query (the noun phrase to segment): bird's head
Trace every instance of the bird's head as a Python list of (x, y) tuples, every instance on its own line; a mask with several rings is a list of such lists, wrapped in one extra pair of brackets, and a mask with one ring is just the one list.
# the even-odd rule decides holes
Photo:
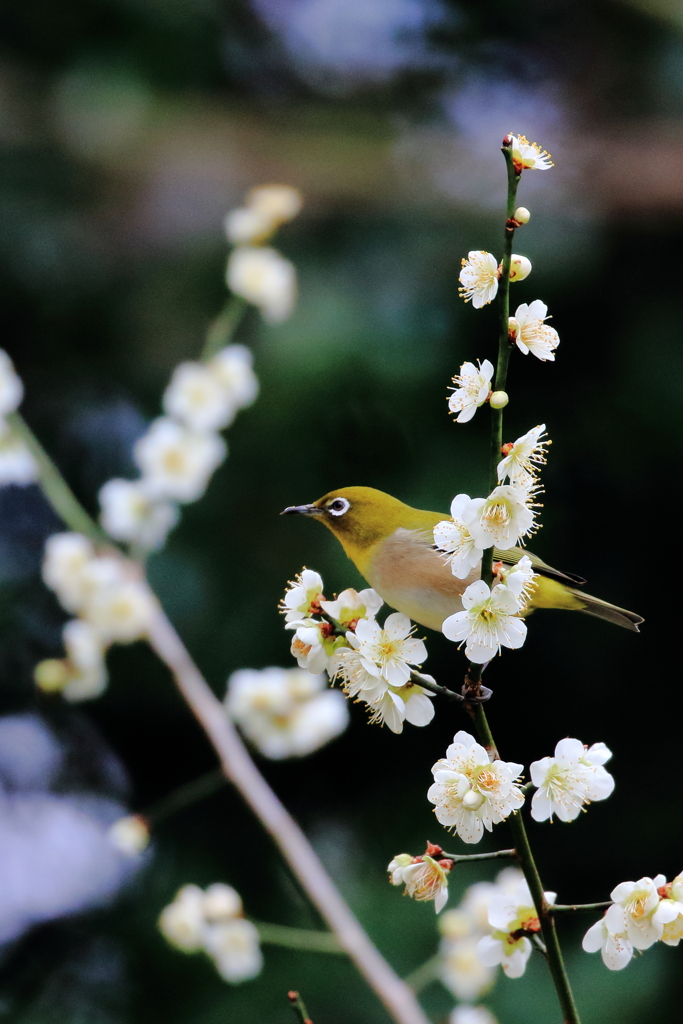
[(321, 522), (332, 531), (345, 548), (366, 549), (378, 541), (391, 535), (398, 527), (409, 527), (415, 510), (392, 496), (376, 489), (358, 486), (343, 488), (331, 491), (311, 504), (291, 506), (283, 510), (283, 514), (295, 514), (309, 516)]

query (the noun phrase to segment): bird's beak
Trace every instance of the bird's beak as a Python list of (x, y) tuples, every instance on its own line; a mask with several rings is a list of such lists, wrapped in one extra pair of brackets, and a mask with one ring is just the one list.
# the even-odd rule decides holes
[(288, 514), (317, 515), (321, 514), (321, 510), (314, 504), (303, 504), (305, 505), (294, 506), (290, 506), (286, 508), (280, 513), (281, 515)]

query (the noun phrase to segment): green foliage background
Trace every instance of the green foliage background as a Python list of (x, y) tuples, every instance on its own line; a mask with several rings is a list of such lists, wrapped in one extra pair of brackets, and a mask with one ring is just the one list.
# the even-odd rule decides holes
[[(239, 337), (253, 347), (263, 394), (229, 431), (230, 458), (150, 567), (152, 583), (217, 693), (235, 668), (292, 663), (276, 607), (285, 582), (305, 564), (321, 571), (330, 592), (361, 582), (331, 537), (310, 523), (277, 518), (284, 505), (309, 501), (335, 486), (363, 484), (381, 487), (417, 506), (446, 510), (454, 492), (484, 493), (487, 417), (457, 429), (446, 415), (445, 386), (463, 360), (493, 355), (496, 312), (464, 307), (455, 291), (460, 258), (471, 248), (498, 249), (505, 173), (497, 147), (505, 129), (535, 134), (557, 160), (556, 172), (523, 178), (519, 196), (533, 216), (516, 243), (534, 262), (533, 276), (513, 290), (513, 302), (544, 298), (562, 338), (556, 365), (513, 358), (506, 431), (512, 438), (543, 419), (553, 437), (541, 533), (533, 548), (552, 564), (587, 576), (589, 590), (646, 616), (640, 638), (582, 616), (535, 614), (526, 648), (490, 666), (491, 723), (503, 756), (529, 764), (567, 734), (612, 747), (616, 794), (571, 826), (530, 826), (544, 882), (566, 902), (603, 899), (621, 879), (681, 871), (677, 568), (677, 476), (683, 367), (679, 336), (683, 59), (677, 7), (577, 2), (445, 5), (422, 60), (379, 84), (359, 75), (343, 87), (309, 79), (245, 0), (109, 0), (5, 1), (1, 13), (0, 307), (4, 340), (26, 384), (25, 414), (86, 506), (95, 513), (97, 489), (112, 475), (133, 475), (131, 444), (159, 409), (160, 395), (176, 362), (198, 355), (206, 324), (223, 303), (226, 248), (220, 217), (253, 184), (279, 179), (303, 188), (307, 208), (276, 242), (300, 271), (301, 302), (288, 324), (268, 328), (250, 314)], [(146, 869), (111, 908), (39, 927), (4, 953), (1, 1014), (17, 1024), (289, 1022), (286, 989), (301, 988), (316, 1024), (381, 1024), (386, 1015), (343, 959), (266, 948), (266, 968), (259, 980), (233, 989), (219, 980), (208, 962), (171, 951), (155, 930), (156, 916), (182, 882), (229, 881), (255, 919), (316, 927), (316, 917), (240, 800), (227, 789), (161, 825)], [(363, 923), (398, 970), (408, 973), (435, 952), (436, 934), (432, 909), (403, 899), (386, 884), (384, 866), (395, 853), (445, 838), (425, 799), (431, 765), (466, 720), (442, 705), (433, 725), (398, 736), (367, 726), (358, 707), (348, 734), (307, 760), (261, 768), (304, 826)], [(163, 671), (143, 644), (111, 652), (112, 686), (101, 700), (72, 709), (35, 694), (30, 678), (37, 659), (58, 654), (62, 614), (37, 575), (43, 538), (59, 525), (36, 489), (0, 491), (0, 700), (3, 713), (36, 708), (78, 748), (82, 734), (115, 753), (130, 776), (130, 806), (138, 810), (215, 765), (213, 754)], [(654, 949), (616, 976), (579, 950), (585, 920), (561, 925), (568, 962), (586, 1024), (640, 1024), (674, 1014), (681, 1001), (680, 949)], [(559, 1019), (550, 982), (540, 961), (519, 981), (500, 980), (490, 1001), (503, 1024), (533, 1024)], [(462, 673), (463, 660), (441, 636), (429, 635), (429, 671), (443, 680)], [(489, 122), (488, 88), (523, 97), (515, 124)], [(467, 113), (489, 133), (474, 137), (446, 115), (458, 97), (474, 96)], [(423, 997), (433, 1020), (444, 1022), (453, 1000), (435, 984)], [(458, 890), (487, 873), (463, 868), (452, 882), (453, 904)], [(485, 92), (466, 92), (473, 75)], [(504, 826), (491, 841), (507, 844)]]

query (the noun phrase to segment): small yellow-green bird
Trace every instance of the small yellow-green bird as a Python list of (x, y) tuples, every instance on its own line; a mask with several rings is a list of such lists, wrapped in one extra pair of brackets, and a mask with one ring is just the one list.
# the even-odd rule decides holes
[[(315, 518), (331, 530), (361, 574), (386, 603), (422, 625), (438, 631), (447, 617), (463, 609), (461, 596), (469, 584), (480, 577), (480, 566), (475, 566), (467, 578), (457, 579), (434, 548), (433, 530), (437, 523), (449, 519), (448, 515), (414, 508), (379, 490), (358, 486), (331, 491), (311, 504), (287, 507), (282, 514), (299, 514)], [(582, 578), (556, 570), (525, 549), (516, 547), (502, 551), (494, 548), (494, 560), (510, 565), (515, 564), (524, 554), (528, 555), (538, 576), (529, 607), (577, 610), (637, 631), (643, 617), (575, 589), (583, 582)]]

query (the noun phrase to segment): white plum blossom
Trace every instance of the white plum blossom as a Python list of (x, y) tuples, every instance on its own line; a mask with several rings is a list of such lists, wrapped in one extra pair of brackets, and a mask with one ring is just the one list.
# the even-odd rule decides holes
[(85, 619), (92, 624), (105, 642), (129, 643), (146, 636), (157, 608), (156, 600), (151, 590), (142, 579), (125, 579), (96, 589), (88, 601), (82, 613)]
[(373, 699), (366, 698), (366, 702), (371, 713), (370, 723), (386, 724), (390, 730), (396, 734), (401, 734), (403, 727), (403, 722), (407, 720), (410, 724), (420, 727), (427, 725), (434, 716), (434, 707), (432, 701), (432, 694), (411, 681), (399, 687), (388, 686), (384, 692)]
[(205, 951), (211, 957), (220, 976), (230, 984), (235, 984), (255, 978), (261, 971), (263, 963), (258, 931), (253, 923), (242, 918), (236, 918), (207, 928), (204, 940)]
[(231, 919), (242, 915), (243, 909), (241, 897), (235, 889), (227, 884), (218, 882), (209, 885), (203, 894), (202, 908), (205, 919), (209, 922), (214, 922)]
[(16, 372), (12, 361), (9, 356), (4, 350), (0, 349), (0, 418), (15, 412), (23, 399), (23, 384)]
[(518, 306), (513, 317), (509, 321), (509, 329), (510, 335), (521, 352), (526, 355), (530, 352), (542, 361), (554, 361), (555, 357), (554, 353), (560, 342), (559, 336), (556, 330), (543, 322), (548, 318), (547, 305), (540, 300), (535, 300), (529, 304), (523, 303)]
[(405, 894), (417, 901), (434, 901), (437, 915), (442, 910), (448, 899), (448, 875), (454, 862), (445, 858), (437, 860), (427, 854), (414, 858), (406, 854), (402, 854), (392, 860), (388, 866), (392, 885), (405, 884)]
[(658, 888), (658, 892), (661, 898), (659, 905), (655, 911), (653, 917), (656, 923), (663, 925), (661, 941), (668, 945), (677, 946), (683, 936), (683, 874), (678, 874), (671, 883), (667, 883), (664, 875), (658, 875), (653, 880)]
[(497, 1019), (486, 1006), (480, 1005), (475, 1006), (469, 1005), (461, 1005), (455, 1007), (451, 1013), (449, 1019), (448, 1024), (498, 1024)]
[(532, 265), (530, 261), (527, 257), (515, 254), (512, 254), (511, 259), (509, 279), (511, 283), (522, 281), (528, 277), (532, 269)]
[(276, 760), (307, 755), (318, 749), (343, 732), (349, 721), (348, 708), (341, 693), (327, 688), (325, 676), (312, 674), (305, 670), (270, 667), (262, 670), (243, 669), (230, 675), (225, 702), (226, 712), (239, 726), (245, 735), (264, 756)]
[(414, 629), (408, 616), (397, 612), (388, 616), (382, 628), (374, 619), (361, 619), (356, 626), (355, 635), (360, 643), (359, 651), (363, 667), (372, 675), (381, 676), (390, 686), (399, 687), (410, 681), (411, 666), (420, 666), (427, 657), (427, 651), (423, 641), (412, 636)]
[(143, 475), (150, 493), (160, 499), (166, 498), (184, 503), (193, 502), (202, 496), (214, 471), (223, 461), (227, 454), (227, 447), (224, 440), (215, 433), (191, 431), (170, 418), (160, 417), (153, 421), (145, 435), (137, 441), (134, 451), (135, 460)]
[(531, 764), (530, 769), (531, 778), (536, 790), (532, 799), (531, 816), (538, 821), (552, 820), (555, 813), (562, 822), (575, 821), (584, 806), (594, 801), (606, 799), (614, 790), (614, 779), (602, 766), (611, 756), (611, 752), (602, 744), (595, 744), (589, 750), (578, 739), (566, 738), (557, 743), (553, 757), (546, 757)]
[(270, 323), (278, 323), (288, 319), (293, 309), (296, 297), (296, 274), (294, 265), (273, 248), (245, 246), (234, 249), (229, 258), (227, 270), (227, 283), (231, 291), (258, 307), (265, 320)]
[(285, 628), (295, 630), (290, 649), (291, 654), (296, 658), (299, 667), (315, 674), (328, 670), (331, 666), (331, 660), (337, 650), (345, 644), (344, 637), (336, 634), (334, 625), (326, 621), (319, 621), (313, 618), (287, 623)]
[(301, 573), (297, 575), (294, 581), (290, 581), (288, 588), (280, 605), (280, 610), (285, 616), (285, 622), (290, 623), (307, 618), (320, 613), (320, 602), (324, 599), (322, 578), (317, 572), (304, 568)]
[(491, 759), (487, 751), (468, 733), (459, 730), (446, 753), (446, 758), (438, 761), (431, 769), (435, 780), (428, 792), (428, 800), (435, 805), (434, 812), (439, 822), (456, 833), (464, 842), (472, 844), (480, 841), (486, 828), (490, 832), (494, 824), (501, 822), (524, 804), (524, 795), (515, 783), (524, 768), (521, 764)]
[(248, 194), (246, 201), (248, 207), (255, 209), (267, 215), (278, 225), (291, 221), (300, 213), (303, 203), (302, 196), (298, 189), (288, 185), (274, 185), (255, 186)]
[(611, 970), (621, 970), (627, 966), (633, 955), (634, 947), (627, 933), (625, 913), (623, 907), (613, 904), (601, 919), (589, 928), (582, 941), (582, 946), (585, 951), (591, 953), (600, 950), (604, 964)]
[(243, 245), (258, 244), (268, 239), (275, 229), (276, 225), (266, 211), (246, 206), (230, 210), (224, 219), (224, 227), (228, 241), (235, 245)]
[(518, 175), (525, 169), (549, 169), (554, 166), (548, 153), (535, 143), (531, 143), (522, 135), (516, 136), (510, 133), (508, 136), (514, 169)]
[(448, 400), (449, 409), (453, 415), (457, 413), (456, 422), (465, 423), (472, 419), (478, 407), (484, 404), (489, 397), (494, 370), (492, 363), (488, 359), (476, 366), (470, 362), (463, 363), (460, 368), (460, 374), (453, 377), (454, 389)]
[(256, 400), (259, 390), (259, 382), (253, 370), (253, 354), (245, 345), (235, 344), (222, 348), (207, 364), (214, 376), (219, 379), (231, 402), (236, 409), (248, 408)]
[(108, 830), (108, 835), (111, 842), (117, 849), (128, 856), (137, 856), (145, 850), (149, 844), (150, 838), (149, 828), (144, 818), (139, 815), (129, 815), (117, 820)]
[(68, 702), (78, 702), (100, 696), (106, 688), (108, 680), (102, 638), (98, 630), (91, 623), (78, 619), (73, 619), (64, 626), (62, 637), (67, 656), (66, 669), (66, 682), (61, 692)]
[(12, 484), (22, 486), (35, 482), (39, 476), (38, 466), (33, 456), (24, 442), (16, 435), (5, 421), (0, 418), (0, 487)]
[(346, 629), (354, 630), (360, 619), (374, 619), (383, 603), (382, 599), (373, 589), (368, 588), (358, 592), (351, 588), (347, 588), (333, 601), (321, 600), (320, 604), (323, 611), (329, 616), (338, 622)]
[(533, 428), (510, 444), (503, 446), (507, 453), (497, 467), (498, 480), (502, 483), (507, 479), (513, 484), (520, 482), (524, 483), (538, 472), (538, 468), (546, 463), (546, 453), (544, 449), (552, 442), (543, 439), (546, 429), (545, 424), (541, 424)]
[(481, 560), (484, 548), (478, 547), (467, 525), (467, 520), (478, 507), (467, 494), (458, 494), (452, 501), (450, 511), (452, 519), (439, 522), (433, 529), (434, 544), (439, 551), (446, 555), (444, 562), (450, 565), (453, 575), (460, 579), (465, 579)]
[(484, 964), (478, 954), (477, 948), (479, 939), (477, 934), (468, 934), (454, 941), (443, 941), (441, 949), (441, 961), (439, 975), (441, 981), (457, 998), (465, 1000), (476, 999), (485, 993), (493, 986), (495, 979), (495, 967)]
[(629, 881), (618, 884), (610, 895), (613, 903), (621, 907), (624, 913), (625, 931), (629, 941), (636, 949), (645, 950), (662, 937), (664, 923), (661, 916), (655, 920), (654, 915), (659, 906), (660, 900), (658, 889), (661, 878), (654, 880), (648, 877), (644, 877), (635, 882)]
[(158, 923), (159, 928), (168, 942), (179, 950), (189, 953), (200, 951), (203, 947), (204, 935), (204, 893), (198, 886), (189, 884), (182, 887), (177, 893), (172, 903), (166, 906), (161, 913)]
[[(478, 944), (478, 952), (483, 962), (491, 965), (500, 964), (508, 977), (517, 978), (523, 974), (532, 951), (532, 944), (528, 938), (519, 932), (539, 933), (540, 924), (526, 880), (521, 880), (512, 896), (501, 894), (493, 896), (488, 913), (489, 924), (493, 930), (491, 935), (482, 937)], [(547, 892), (543, 895), (549, 904), (555, 903), (556, 893)]]
[(535, 582), (538, 578), (538, 574), (534, 572), (529, 555), (523, 555), (516, 564), (510, 566), (501, 562), (494, 563), (494, 571), (497, 578), (515, 595), (521, 610), (525, 609), (530, 601), (536, 586)]
[(255, 186), (247, 195), (244, 206), (230, 211), (225, 218), (225, 229), (228, 240), (234, 244), (257, 244), (268, 239), (280, 225), (291, 220), (300, 212), (302, 205), (302, 197), (296, 188), (284, 185)]
[(495, 546), (503, 550), (512, 547), (522, 538), (533, 532), (536, 527), (534, 522), (535, 514), (531, 505), (534, 488), (517, 483), (498, 485), (486, 499), (480, 498), (473, 499), (468, 511), (467, 525), (477, 545), (484, 549)]
[(498, 292), (499, 268), (496, 258), (487, 251), (469, 251), (467, 260), (462, 259), (462, 267), (459, 277), (461, 284), (459, 291), (461, 297), (467, 302), (471, 300), (474, 308), (481, 308), (492, 301)]
[(191, 430), (199, 432), (221, 430), (231, 424), (236, 412), (236, 407), (227, 388), (211, 367), (201, 362), (185, 361), (176, 366), (169, 384), (163, 396), (163, 406), (166, 414), (178, 420)]
[(500, 652), (501, 646), (513, 649), (521, 648), (526, 638), (527, 626), (517, 615), (520, 609), (519, 601), (511, 589), (503, 584), (498, 584), (491, 589), (483, 580), (477, 580), (466, 588), (462, 596), (463, 610), (446, 618), (442, 625), (442, 631), (449, 640), (460, 644), (465, 643), (465, 653), (469, 660), (482, 665)]
[(169, 501), (157, 500), (149, 492), (148, 487), (144, 479), (135, 481), (120, 479), (112, 479), (103, 485), (99, 493), (101, 512), (100, 520), (104, 529), (114, 539), (139, 546), (146, 550), (157, 550), (163, 545), (169, 532), (177, 523), (179, 516), (178, 507)]
[(347, 633), (347, 640), (349, 647), (344, 646), (335, 651), (334, 656), (327, 668), (333, 680), (340, 679), (345, 694), (352, 699), (359, 699), (369, 703), (379, 700), (388, 690), (387, 681), (377, 674), (371, 673), (366, 669), (363, 663), (363, 658), (359, 650), (360, 642), (353, 633)]
[(95, 552), (92, 543), (84, 535), (73, 532), (64, 532), (51, 535), (46, 541), (42, 572), (43, 579), (47, 586), (55, 592), (63, 607), (70, 612), (76, 612), (82, 607), (86, 597), (85, 570), (95, 558)]

